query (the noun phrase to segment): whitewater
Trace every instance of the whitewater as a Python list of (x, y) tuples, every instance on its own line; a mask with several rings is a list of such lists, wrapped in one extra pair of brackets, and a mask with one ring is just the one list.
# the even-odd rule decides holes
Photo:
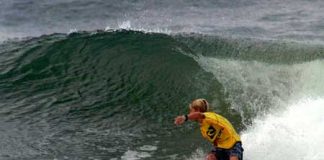
[[(243, 116), (245, 110), (241, 107), (243, 103), (249, 103), (252, 110), (258, 114), (248, 126), (241, 134), (245, 149), (244, 156), (245, 159), (265, 159), (269, 160), (280, 159), (320, 160), (324, 158), (322, 147), (324, 134), (323, 127), (324, 123), (323, 110), (324, 103), (323, 92), (323, 78), (324, 72), (320, 68), (324, 67), (324, 62), (321, 60), (292, 65), (278, 65), (256, 62), (244, 62), (229, 60), (222, 60), (201, 56), (195, 58), (205, 70), (214, 73), (227, 88), (227, 92), (237, 92), (237, 88), (242, 88), (244, 93), (229, 98), (232, 103), (232, 107), (236, 108), (241, 111)], [(260, 95), (264, 95), (271, 97), (272, 105), (270, 109), (261, 109), (265, 105), (262, 99)], [(191, 157), (191, 159), (203, 159), (205, 154), (200, 148)], [(253, 93), (249, 93), (249, 88), (254, 88)], [(259, 82), (263, 86), (256, 86)], [(282, 85), (285, 83), (290, 85)]]

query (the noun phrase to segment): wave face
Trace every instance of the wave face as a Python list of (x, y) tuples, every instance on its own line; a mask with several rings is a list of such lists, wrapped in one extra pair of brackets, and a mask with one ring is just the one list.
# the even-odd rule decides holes
[[(263, 137), (269, 137), (260, 121), (270, 126), (276, 126), (272, 120), (276, 119), (279, 125), (288, 121), (277, 118), (266, 118), (273, 114), (289, 112), (284, 117), (293, 122), (289, 113), (294, 114), (288, 109), (301, 99), (308, 97), (322, 98), (324, 91), (322, 74), (324, 50), (322, 46), (288, 42), (258, 41), (251, 39), (233, 39), (195, 34), (171, 35), (121, 30), (106, 32), (84, 32), (69, 34), (55, 34), (18, 41), (8, 41), (0, 45), (0, 115), (1, 143), (0, 155), (1, 159), (147, 159), (155, 158), (162, 159), (182, 159), (202, 157), (211, 147), (199, 138), (199, 130), (195, 124), (187, 124), (182, 127), (175, 127), (172, 120), (176, 115), (186, 113), (188, 104), (192, 99), (204, 97), (212, 104), (213, 110), (227, 117), (242, 134), (247, 148), (248, 159), (253, 159), (269, 151), (272, 147), (264, 147), (262, 151), (254, 151), (258, 145), (253, 146), (251, 136), (261, 137), (257, 144), (264, 144)], [(310, 120), (319, 126), (323, 120), (318, 116)], [(319, 112), (305, 112), (306, 120)], [(291, 132), (298, 131), (298, 127), (287, 125)], [(317, 143), (313, 151), (321, 148), (321, 143)], [(272, 141), (264, 146), (277, 145)], [(296, 151), (287, 149), (288, 154)], [(324, 135), (321, 129), (317, 135)], [(311, 142), (304, 141), (312, 148)], [(283, 132), (282, 137), (286, 134), (284, 130), (278, 130)], [(316, 111), (321, 107), (314, 107)], [(300, 135), (297, 139), (304, 139)]]

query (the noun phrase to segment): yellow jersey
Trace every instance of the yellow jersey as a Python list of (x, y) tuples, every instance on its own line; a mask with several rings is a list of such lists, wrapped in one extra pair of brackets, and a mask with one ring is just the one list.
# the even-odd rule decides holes
[(215, 145), (215, 147), (226, 149), (228, 149), (232, 148), (235, 143), (239, 141), (240, 141), (240, 137), (236, 132), (231, 123), (225, 118), (213, 112), (207, 112), (203, 113), (205, 117), (202, 121), (200, 125), (201, 134), (209, 141)]

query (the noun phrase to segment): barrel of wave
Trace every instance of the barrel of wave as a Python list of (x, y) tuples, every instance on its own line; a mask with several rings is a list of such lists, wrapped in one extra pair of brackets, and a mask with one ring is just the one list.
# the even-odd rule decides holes
[(242, 139), (244, 143), (244, 147), (245, 151), (244, 156), (246, 160), (261, 159), (266, 160), (289, 159), (293, 159), (322, 160), (324, 157), (323, 147), (324, 149), (324, 107), (324, 98), (306, 98), (289, 106), (285, 111), (270, 114), (265, 117), (255, 119), (254, 123), (242, 135)]

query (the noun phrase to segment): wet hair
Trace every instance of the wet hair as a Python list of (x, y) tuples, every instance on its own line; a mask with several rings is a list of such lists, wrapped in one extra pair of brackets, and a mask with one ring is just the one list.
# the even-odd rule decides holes
[(196, 99), (191, 102), (190, 107), (194, 109), (195, 110), (202, 112), (207, 112), (209, 109), (209, 104), (206, 99), (200, 98), (201, 99)]

